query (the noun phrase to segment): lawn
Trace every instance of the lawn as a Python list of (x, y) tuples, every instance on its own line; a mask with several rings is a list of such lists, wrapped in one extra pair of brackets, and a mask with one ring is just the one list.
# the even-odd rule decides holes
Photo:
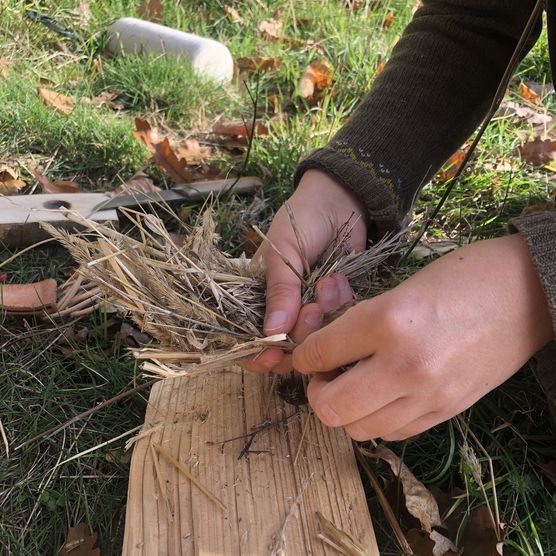
[[(4, 0), (0, 5), (0, 162), (16, 170), (25, 183), (20, 193), (39, 191), (31, 169), (37, 167), (52, 180), (73, 180), (89, 191), (111, 190), (142, 170), (161, 188), (172, 185), (167, 176), (150, 161), (150, 153), (133, 135), (135, 117), (145, 119), (176, 144), (195, 137), (212, 151), (209, 159), (191, 167), (199, 178), (214, 172), (234, 175), (245, 165), (247, 173), (263, 179), (265, 204), (255, 209), (249, 200), (236, 199), (216, 207), (223, 248), (233, 254), (241, 252), (246, 240), (236, 223), (268, 225), (272, 214), (292, 191), (291, 177), (300, 158), (325, 142), (342, 124), (371, 85), (411, 15), (413, 2), (378, 0), (364, 2), (337, 0), (310, 1), (248, 0), (241, 2), (170, 2), (151, 16), (166, 25), (223, 41), (236, 59), (260, 56), (275, 59), (269, 72), (244, 71), (230, 86), (216, 86), (196, 75), (183, 62), (159, 57), (105, 57), (106, 27), (117, 17), (136, 15), (142, 1), (68, 0), (23, 2)], [(123, 535), (129, 456), (123, 440), (107, 443), (142, 423), (148, 394), (140, 392), (19, 449), (21, 444), (130, 387), (145, 382), (127, 349), (134, 341), (114, 315), (97, 312), (76, 322), (0, 317), (0, 417), (10, 448), (9, 457), (0, 441), (0, 555), (57, 554), (71, 527), (82, 521), (98, 534), (102, 555), (119, 554)], [(477, 506), (496, 503), (507, 530), (505, 554), (556, 554), (556, 441), (544, 397), (529, 367), (456, 419), (409, 441), (390, 445), (426, 486), (447, 493), (460, 488), (460, 505), (470, 514)], [(555, 168), (528, 165), (516, 155), (516, 147), (534, 134), (532, 122), (499, 113), (486, 131), (474, 159), (426, 237), (463, 243), (504, 234), (507, 220), (554, 193)], [(61, 247), (43, 246), (3, 264), (15, 252), (1, 246), (0, 270), (8, 284), (52, 277), (62, 283), (75, 266)], [(548, 122), (556, 113), (554, 93), (543, 87), (539, 98), (527, 98), (523, 83), (546, 84), (550, 79), (545, 34), (522, 64), (506, 99), (545, 115)], [(210, 132), (217, 121), (254, 117), (252, 95), (258, 116), (269, 131), (255, 137), (247, 161), (245, 146), (218, 142)], [(308, 64), (325, 59), (332, 70), (332, 83), (309, 100), (299, 93), (299, 80)], [(375, 494), (369, 489), (369, 502), (384, 555), (400, 553)], [(415, 207), (417, 217), (432, 209), (443, 191), (446, 175), (440, 175), (422, 190)], [(39, 98), (36, 87), (46, 87), (73, 98), (76, 103), (71, 115), (62, 114)], [(373, 463), (397, 509), (399, 492), (385, 467)], [(117, 92), (118, 109), (78, 100)], [(481, 483), (478, 478), (461, 446), (469, 446), (477, 456), (482, 470)], [(262, 21), (275, 20), (282, 25), (276, 38), (260, 30)], [(412, 259), (400, 271), (409, 274), (427, 261)], [(192, 220), (197, 209), (184, 207), (179, 214)], [(404, 530), (412, 526), (401, 511), (399, 518)], [(69, 458), (96, 447), (88, 453), (64, 463)]]

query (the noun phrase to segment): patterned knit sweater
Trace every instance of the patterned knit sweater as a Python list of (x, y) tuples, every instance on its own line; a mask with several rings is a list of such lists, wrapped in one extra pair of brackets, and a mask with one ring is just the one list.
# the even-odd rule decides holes
[[(435, 174), (446, 159), (465, 141), (485, 116), (499, 82), (534, 6), (534, 0), (425, 0), (394, 49), (391, 58), (367, 95), (345, 125), (327, 146), (314, 152), (299, 164), (295, 177), (296, 185), (307, 169), (318, 169), (326, 172), (360, 198), (367, 210), (370, 224), (370, 235), (375, 237), (400, 226), (421, 187)], [(556, 211), (547, 211), (512, 219), (509, 230), (521, 233), (527, 244), (545, 292), (556, 333)], [(553, 341), (538, 357), (537, 373), (551, 401), (556, 403), (556, 345)], [(556, 13), (549, 7), (547, 17), (552, 64), (556, 59)], [(539, 21), (529, 47), (537, 40), (542, 26)]]

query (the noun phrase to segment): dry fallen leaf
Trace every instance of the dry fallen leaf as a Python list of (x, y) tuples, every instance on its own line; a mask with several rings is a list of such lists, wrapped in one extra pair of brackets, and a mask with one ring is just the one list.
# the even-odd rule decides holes
[(83, 97), (81, 98), (81, 102), (85, 104), (90, 104), (97, 107), (106, 106), (115, 110), (123, 110), (123, 105), (118, 103), (112, 102), (122, 94), (118, 92), (112, 92), (106, 91), (93, 98)]
[(273, 57), (254, 56), (250, 57), (246, 57), (238, 58), (236, 63), (240, 71), (257, 71), (266, 72), (278, 69), (281, 65), (283, 60), (281, 57)]
[(142, 172), (137, 172), (127, 181), (119, 186), (111, 192), (108, 193), (109, 196), (114, 197), (118, 195), (132, 195), (138, 193), (148, 193), (160, 191), (160, 188), (154, 185), (152, 179)]
[(142, 18), (155, 19), (159, 19), (162, 17), (163, 9), (163, 0), (145, 0), (137, 9), (137, 15)]
[(406, 465), (402, 463), (399, 457), (383, 445), (380, 445), (372, 451), (365, 451), (366, 456), (378, 458), (388, 463), (394, 475), (400, 479), (404, 493), (407, 509), (409, 513), (418, 519), (423, 529), (430, 534), (433, 527), (444, 525), (440, 517), (438, 505), (432, 494), (411, 472)]
[(6, 78), (8, 76), (9, 72), (9, 66), (8, 62), (5, 58), (1, 57), (0, 58), (0, 77)]
[(536, 104), (540, 101), (540, 95), (532, 89), (523, 83), (521, 83), (518, 90), (521, 97), (523, 97), (527, 101)]
[(76, 183), (72, 181), (59, 180), (53, 182), (46, 176), (42, 174), (36, 169), (30, 169), (41, 186), (43, 193), (52, 193), (56, 194), (60, 193), (78, 193), (82, 192), (81, 187)]
[(68, 115), (73, 111), (75, 104), (74, 100), (70, 97), (43, 87), (37, 87), (37, 92), (45, 104), (52, 107), (61, 113)]
[(517, 146), (517, 151), (523, 160), (528, 163), (536, 166), (540, 166), (548, 163), (552, 160), (556, 159), (556, 141), (548, 139), (541, 139), (540, 137), (536, 137), (533, 141), (529, 141), (518, 147)]
[(457, 172), (467, 153), (468, 148), (464, 148), (457, 151), (448, 159), (438, 174), (438, 178), (442, 180), (447, 181), (455, 177)]
[(333, 73), (326, 60), (322, 59), (310, 64), (305, 70), (300, 79), (298, 87), (299, 92), (302, 97), (307, 99), (312, 97), (316, 91), (320, 91), (331, 86)]
[(233, 23), (242, 23), (242, 19), (239, 13), (236, 9), (231, 6), (225, 5), (223, 8), (224, 10), (228, 15)]
[(190, 171), (186, 167), (186, 161), (178, 158), (172, 149), (167, 138), (161, 140), (156, 129), (151, 128), (150, 124), (144, 120), (137, 118), (135, 119), (136, 131), (132, 134), (144, 143), (153, 155), (154, 162), (165, 171), (168, 176), (177, 184), (185, 183), (189, 183), (193, 181), (193, 177)]
[(185, 160), (188, 165), (197, 165), (211, 157), (211, 151), (209, 147), (203, 146), (195, 139), (187, 139), (184, 143), (176, 148), (176, 155)]
[[(219, 135), (234, 137), (248, 137), (251, 135), (253, 127), (251, 122), (245, 122), (242, 120), (234, 120), (232, 121), (222, 122), (213, 126), (212, 133)], [(255, 133), (260, 136), (268, 135), (268, 128), (258, 119), (255, 125)]]
[(395, 20), (395, 14), (392, 12), (388, 12), (384, 17), (382, 24), (383, 29), (390, 29), (392, 26)]
[(271, 19), (263, 21), (259, 24), (259, 30), (264, 33), (265, 38), (270, 39), (279, 39), (282, 27), (281, 22), (274, 19)]
[(463, 553), (455, 547), (451, 541), (436, 531), (432, 531), (430, 535), (417, 529), (411, 529), (406, 533), (406, 538), (410, 545), (415, 555), (422, 556), (457, 556)]
[(100, 556), (100, 548), (93, 548), (97, 539), (97, 533), (91, 533), (88, 528), (84, 523), (81, 523), (76, 526), (69, 529), (67, 538), (64, 544), (60, 549), (59, 556), (63, 556), (67, 555), (74, 556)]
[(11, 195), (17, 192), (25, 186), (26, 182), (22, 180), (18, 179), (18, 175), (17, 171), (5, 164), (0, 164), (0, 195)]
[[(503, 543), (498, 540), (494, 523), (493, 523), (490, 512), (486, 506), (481, 506), (474, 510), (462, 536), (459, 544), (463, 548), (465, 556), (501, 556), (503, 553)], [(504, 532), (500, 529), (497, 534), (500, 539), (504, 539)]]
[(500, 114), (506, 117), (510, 117), (514, 116), (517, 120), (521, 120), (534, 125), (542, 124), (543, 125), (548, 124), (553, 121), (554, 117), (544, 112), (540, 112), (539, 109), (535, 109), (521, 105), (513, 101), (504, 102), (500, 107)]

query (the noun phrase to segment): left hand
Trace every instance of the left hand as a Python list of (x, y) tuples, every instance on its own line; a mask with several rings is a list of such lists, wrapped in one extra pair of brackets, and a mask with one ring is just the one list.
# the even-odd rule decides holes
[[(313, 374), (308, 390), (309, 402), (322, 422), (330, 426), (342, 426), (353, 439), (361, 441), (379, 437), (385, 440), (401, 440), (419, 433), (465, 410), (516, 372), (537, 351), (554, 337), (547, 301), (524, 242), (519, 234), (480, 242), (461, 248), (435, 261), (392, 290), (374, 298), (357, 304), (329, 325), (310, 335), (293, 353), (293, 366), (301, 372)], [(354, 363), (353, 367), (341, 374), (334, 369)]]

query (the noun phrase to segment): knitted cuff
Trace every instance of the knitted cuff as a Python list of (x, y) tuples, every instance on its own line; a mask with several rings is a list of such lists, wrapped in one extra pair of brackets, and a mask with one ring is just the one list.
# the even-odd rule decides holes
[(544, 212), (534, 213), (510, 220), (509, 227), (511, 232), (520, 232), (526, 243), (546, 296), (552, 319), (553, 327), (556, 333), (556, 211), (548, 211)]
[(364, 165), (347, 154), (342, 153), (328, 147), (324, 147), (315, 151), (300, 163), (296, 170), (294, 177), (294, 186), (297, 187), (304, 173), (311, 169), (317, 169), (330, 175), (334, 180), (354, 194), (363, 204), (367, 212), (369, 228), (369, 237), (374, 240), (381, 238), (385, 233), (400, 230), (403, 218), (398, 209), (398, 203), (388, 181), (377, 174), (371, 165)]

